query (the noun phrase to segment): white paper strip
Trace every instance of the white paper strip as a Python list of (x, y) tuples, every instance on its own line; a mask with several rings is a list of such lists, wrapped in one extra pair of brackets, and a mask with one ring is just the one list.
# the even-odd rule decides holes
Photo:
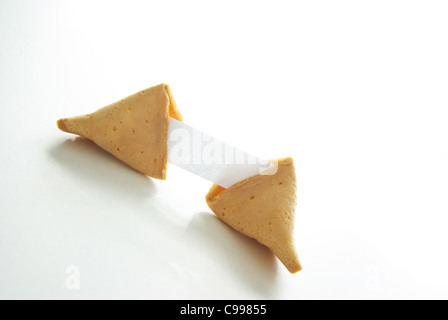
[(168, 137), (168, 161), (210, 181), (227, 189), (234, 184), (257, 174), (274, 174), (277, 168), (276, 164), (266, 161), (227, 144), (184, 123), (170, 117)]

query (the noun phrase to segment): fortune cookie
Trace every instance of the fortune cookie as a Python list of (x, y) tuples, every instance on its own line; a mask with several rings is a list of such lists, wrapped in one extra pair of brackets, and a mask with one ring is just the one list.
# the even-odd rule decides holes
[[(91, 140), (99, 146), (142, 174), (165, 181), (168, 156), (167, 143), (168, 139), (169, 117), (181, 121), (183, 120), (174, 100), (169, 85), (160, 84), (132, 95), (89, 114), (61, 119), (56, 122), (59, 129), (66, 132), (76, 134)], [(296, 178), (293, 158), (277, 159), (277, 171), (273, 174), (259, 174), (239, 182), (226, 189), (214, 184), (206, 196), (207, 204), (217, 217), (238, 231), (256, 240), (270, 249), (292, 274), (302, 270), (296, 251), (293, 237), (296, 200)]]
[(239, 182), (226, 189), (214, 184), (206, 196), (207, 204), (217, 217), (238, 231), (256, 240), (270, 249), (292, 274), (302, 270), (296, 251), (293, 236), (296, 199), (296, 178), (293, 158), (278, 159), (278, 169), (274, 175), (265, 175), (259, 174)]
[(61, 119), (56, 122), (59, 129), (66, 132), (76, 134), (91, 140), (99, 146), (142, 174), (155, 178), (165, 180), (167, 163), (167, 147), (169, 116), (182, 122), (182, 117), (173, 98), (170, 88), (164, 83), (141, 91), (100, 109), (90, 114)]

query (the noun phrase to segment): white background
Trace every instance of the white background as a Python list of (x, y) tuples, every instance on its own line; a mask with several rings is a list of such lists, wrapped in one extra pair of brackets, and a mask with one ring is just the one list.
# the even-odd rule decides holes
[[(408, 299), (448, 298), (448, 200), (448, 3), (444, 1), (50, 1), (0, 0), (0, 298), (107, 299), (111, 298), (174, 299)], [(168, 83), (187, 123), (263, 158), (293, 156), (299, 181), (295, 240), (305, 270), (292, 276), (265, 247), (227, 227), (212, 214), (203, 199), (211, 183), (171, 165), (165, 182), (143, 177), (91, 143), (59, 131), (55, 123), (58, 118), (88, 113), (133, 93), (161, 82)], [(80, 290), (66, 289), (67, 267), (76, 266), (80, 273)]]

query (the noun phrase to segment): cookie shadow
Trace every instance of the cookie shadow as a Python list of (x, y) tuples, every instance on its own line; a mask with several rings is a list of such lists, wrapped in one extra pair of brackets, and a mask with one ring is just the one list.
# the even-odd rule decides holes
[(72, 139), (68, 139), (50, 148), (48, 152), (51, 159), (70, 171), (72, 179), (80, 181), (87, 187), (91, 185), (97, 187), (97, 190), (107, 191), (113, 195), (134, 199), (146, 199), (154, 195), (157, 191), (154, 182), (149, 178), (139, 173), (122, 162), (109, 153), (105, 151), (89, 140), (81, 137)]
[[(191, 243), (200, 250), (204, 251), (218, 263), (226, 267), (240, 282), (259, 295), (268, 299), (274, 296), (278, 273), (278, 263), (276, 258), (269, 249), (259, 243), (255, 240), (244, 235), (231, 228), (209, 212), (201, 212), (194, 215), (185, 230), (173, 230), (180, 235), (182, 241), (186, 241)], [(92, 192), (100, 193), (107, 199), (119, 198), (133, 204), (138, 212), (147, 212), (145, 200), (157, 194), (157, 189), (152, 179), (142, 175), (125, 164), (87, 139), (78, 137), (74, 139), (68, 139), (48, 149), (48, 156), (67, 172), (67, 183), (71, 183), (70, 179), (76, 180), (76, 185), (84, 185)], [(161, 215), (161, 223), (165, 223), (165, 215)], [(172, 228), (177, 228), (175, 224), (171, 224)], [(134, 203), (141, 203), (136, 207)]]
[(233, 272), (239, 279), (241, 283), (245, 283), (251, 289), (269, 299), (273, 293), (277, 280), (277, 268), (278, 264), (275, 256), (268, 248), (262, 245), (255, 240), (240, 233), (235, 230), (221, 221), (215, 216), (208, 212), (196, 213), (188, 226), (185, 235), (185, 240), (194, 242), (198, 249), (210, 254), (218, 263), (229, 267), (229, 271)]

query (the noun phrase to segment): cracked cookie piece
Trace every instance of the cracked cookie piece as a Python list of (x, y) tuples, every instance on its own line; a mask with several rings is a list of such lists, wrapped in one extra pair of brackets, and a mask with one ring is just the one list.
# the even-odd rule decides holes
[(278, 159), (278, 169), (274, 175), (257, 175), (237, 183), (226, 189), (214, 184), (206, 196), (207, 204), (217, 217), (238, 231), (256, 240), (270, 249), (292, 274), (302, 269), (297, 255), (293, 237), (295, 209), (296, 205), (296, 177), (293, 158)]
[(177, 107), (169, 86), (164, 83), (141, 91), (100, 109), (90, 114), (61, 119), (57, 121), (57, 125), (60, 130), (70, 133), (76, 134), (91, 140), (99, 146), (141, 173), (154, 178), (165, 180), (167, 164), (167, 146), (169, 117), (182, 121), (182, 117)]

